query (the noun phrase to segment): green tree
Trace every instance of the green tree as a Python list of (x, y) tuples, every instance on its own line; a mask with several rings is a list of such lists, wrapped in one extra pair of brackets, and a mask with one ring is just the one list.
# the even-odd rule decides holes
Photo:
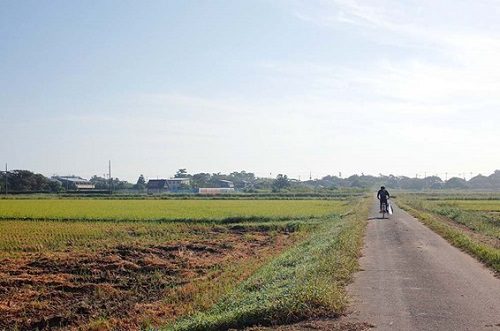
[[(51, 180), (40, 174), (36, 174), (30, 171), (26, 170), (12, 170), (8, 172), (7, 180), (9, 192), (35, 192), (39, 191), (48, 192), (58, 192), (59, 190), (60, 184)], [(0, 178), (0, 186), (3, 192), (5, 192), (5, 172), (2, 172)]]
[(95, 175), (91, 177), (89, 181), (94, 184), (96, 189), (101, 190), (108, 190), (109, 188), (109, 180), (103, 177), (102, 177)]
[(191, 182), (193, 187), (196, 188), (205, 187), (209, 187), (211, 178), (211, 175), (208, 173), (197, 173), (192, 176), (192, 180)]
[(492, 187), (496, 189), (500, 189), (500, 170), (495, 170), (494, 173), (489, 176), (488, 177), (488, 178), (490, 182)]
[(51, 192), (55, 192), (56, 193), (61, 191), (62, 190), (62, 186), (60, 182), (55, 180), (49, 180), (48, 186), (49, 186)]
[(287, 176), (288, 175), (278, 174), (276, 178), (273, 182), (272, 187), (273, 191), (278, 192), (279, 192), (283, 189), (287, 188), (290, 186), (290, 182)]
[(254, 186), (256, 179), (255, 174), (253, 173), (247, 172), (243, 170), (243, 171), (239, 172), (235, 171), (228, 175), (228, 180), (231, 180), (234, 184), (235, 188), (242, 189), (252, 189)]
[(174, 177), (177, 178), (185, 178), (189, 177), (189, 176), (186, 169), (184, 168), (182, 168), (178, 170)]
[(493, 188), (493, 184), (488, 177), (481, 175), (477, 175), (469, 180), (468, 183), (471, 188), (476, 189), (491, 189)]
[(143, 191), (146, 187), (146, 182), (144, 177), (143, 174), (141, 174), (138, 179), (136, 185), (135, 183), (134, 188), (140, 191)]
[(449, 189), (464, 189), (468, 188), (468, 184), (467, 184), (466, 180), (463, 179), (458, 177), (453, 177), (444, 183), (444, 188)]

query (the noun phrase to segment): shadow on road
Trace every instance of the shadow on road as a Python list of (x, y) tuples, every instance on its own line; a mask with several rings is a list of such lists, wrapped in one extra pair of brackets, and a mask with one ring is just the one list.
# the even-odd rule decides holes
[(385, 220), (389, 219), (388, 217), (384, 217), (384, 218), (380, 216), (378, 217), (371, 217), (367, 219), (368, 221), (375, 220)]

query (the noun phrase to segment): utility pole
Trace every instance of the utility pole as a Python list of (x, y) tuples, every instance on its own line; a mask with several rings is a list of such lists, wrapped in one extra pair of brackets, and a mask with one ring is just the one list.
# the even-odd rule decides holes
[(111, 175), (111, 162), (109, 159), (109, 165), (108, 163), (109, 169), (108, 168), (109, 184), (109, 191), (111, 195), (113, 190), (112, 187), (113, 181)]
[(445, 172), (445, 181), (447, 181), (448, 173), (449, 172)]
[(310, 171), (309, 181), (310, 180), (311, 182), (312, 178), (312, 171)]
[(5, 195), (9, 194), (8, 193), (8, 165), (6, 162), (5, 167)]

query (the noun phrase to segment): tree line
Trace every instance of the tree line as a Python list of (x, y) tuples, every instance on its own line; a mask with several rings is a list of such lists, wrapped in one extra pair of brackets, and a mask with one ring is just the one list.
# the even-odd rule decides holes
[(354, 175), (344, 179), (334, 176), (326, 176), (320, 179), (304, 182), (307, 185), (315, 187), (344, 187), (367, 188), (371, 188), (384, 185), (389, 188), (411, 190), (424, 190), (431, 189), (435, 190), (452, 189), (470, 189), (493, 190), (500, 190), (500, 170), (496, 170), (490, 176), (478, 175), (468, 180), (458, 177), (454, 177), (444, 180), (437, 176), (430, 176), (423, 178), (413, 178), (404, 176), (384, 175), (375, 176), (367, 175)]
[[(437, 176), (430, 176), (423, 178), (412, 178), (404, 176), (384, 175), (375, 176), (367, 175), (355, 175), (345, 178), (329, 175), (319, 179), (304, 181), (293, 179), (284, 174), (280, 174), (273, 178), (267, 178), (257, 177), (253, 172), (235, 171), (228, 174), (216, 173), (199, 173), (191, 174), (185, 169), (180, 169), (175, 173), (174, 178), (190, 178), (190, 186), (185, 189), (194, 189), (202, 187), (219, 187), (221, 179), (233, 182), (235, 189), (244, 192), (254, 192), (267, 191), (280, 192), (284, 191), (297, 192), (304, 192), (317, 190), (347, 188), (370, 189), (382, 185), (394, 189), (420, 190), (465, 189), (500, 190), (500, 170), (496, 170), (493, 174), (487, 176), (479, 175), (467, 180), (457, 177), (444, 180)], [(0, 192), (6, 192), (6, 179), (8, 192), (64, 192), (65, 188), (57, 181), (27, 170), (11, 170), (6, 175), (5, 171), (0, 172)], [(94, 183), (96, 190), (111, 190), (115, 191), (132, 190), (143, 192), (147, 187), (147, 181), (141, 174), (135, 184), (116, 178), (109, 179), (97, 176), (90, 177), (90, 182)]]
[[(66, 191), (67, 188), (62, 185), (60, 181), (44, 176), (44, 175), (27, 170), (11, 170), (6, 173), (5, 171), (0, 172), (0, 191), (3, 193), (7, 191), (12, 193), (33, 192), (44, 192), (57, 193)], [(110, 190), (110, 186), (114, 190), (134, 189), (134, 185), (116, 178), (107, 179), (99, 176), (93, 176), (89, 181), (95, 185), (96, 190)]]

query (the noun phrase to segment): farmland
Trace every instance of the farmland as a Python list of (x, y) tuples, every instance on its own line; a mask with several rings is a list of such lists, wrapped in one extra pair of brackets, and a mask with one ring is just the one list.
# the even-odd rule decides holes
[(88, 220), (218, 220), (226, 218), (241, 218), (250, 217), (271, 218), (312, 217), (323, 216), (340, 211), (345, 202), (336, 200), (222, 200), (218, 201), (208, 200), (101, 200), (97, 199), (31, 200), (0, 200), (0, 217), (4, 219), (13, 219)]
[(459, 207), (461, 209), (472, 211), (481, 211), (494, 213), (496, 212), (500, 212), (500, 200), (457, 200), (450, 203), (450, 205)]
[(473, 255), (496, 271), (500, 273), (500, 199), (497, 199), (498, 195), (485, 196), (485, 194), (441, 195), (411, 194), (413, 195), (404, 195), (399, 199), (400, 205), (456, 246), (468, 252)]
[(345, 308), (347, 301), (343, 288), (356, 268), (367, 204), (359, 199), (350, 201), (318, 200), (133, 200), (66, 199), (58, 200), (4, 199), (0, 204), (0, 328), (39, 329), (55, 328), (96, 330), (159, 327), (182, 330), (201, 329), (217, 329), (257, 324), (287, 323), (313, 316), (339, 313)]

